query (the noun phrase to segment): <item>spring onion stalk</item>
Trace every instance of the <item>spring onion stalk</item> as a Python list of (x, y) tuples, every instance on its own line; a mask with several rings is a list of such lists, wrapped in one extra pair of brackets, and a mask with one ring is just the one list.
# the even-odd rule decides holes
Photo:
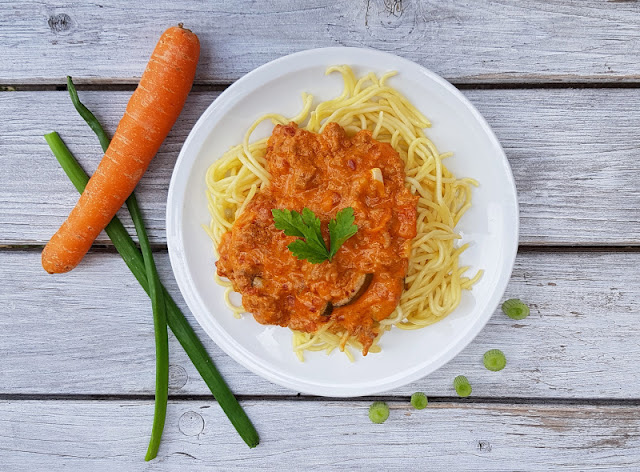
[[(151, 436), (145, 460), (149, 461), (156, 458), (165, 422), (168, 399), (169, 365), (169, 351), (165, 305), (162, 288), (141, 212), (134, 193), (126, 201), (139, 241), (145, 267), (147, 280), (151, 282), (149, 286), (149, 295), (151, 299), (154, 325), (156, 356), (156, 375), (154, 416)], [(73, 104), (77, 111), (97, 136), (105, 153), (110, 144), (110, 140), (100, 123), (90, 110), (80, 101), (71, 77), (67, 76), (68, 90)]]
[(73, 104), (77, 111), (98, 137), (102, 148), (105, 153), (110, 143), (110, 140), (100, 123), (90, 110), (85, 105), (80, 102), (77, 92), (70, 76), (67, 76), (67, 84), (69, 93)]
[(127, 202), (127, 206), (130, 212), (139, 239), (148, 281), (149, 281), (149, 295), (151, 299), (154, 323), (156, 351), (156, 376), (154, 416), (151, 436), (145, 460), (149, 461), (156, 458), (165, 422), (168, 397), (169, 365), (169, 353), (166, 312), (162, 288), (153, 257), (143, 220), (135, 194), (131, 194)]
[[(210, 358), (203, 345), (164, 286), (162, 290), (166, 307), (167, 323), (207, 385), (238, 433), (250, 448), (256, 447), (259, 442), (259, 437), (249, 418), (239, 404)], [(149, 294), (149, 285), (142, 255), (120, 220), (115, 216), (105, 230), (125, 262), (144, 290)], [(83, 192), (89, 178), (56, 132), (45, 134), (45, 138), (57, 160), (78, 191)]]

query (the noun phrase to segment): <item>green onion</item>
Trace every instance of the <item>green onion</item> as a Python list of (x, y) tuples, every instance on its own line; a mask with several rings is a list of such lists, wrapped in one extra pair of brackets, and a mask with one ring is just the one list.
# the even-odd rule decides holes
[(377, 401), (372, 404), (369, 409), (368, 415), (370, 420), (374, 423), (379, 424), (384, 423), (387, 419), (389, 415), (389, 407), (385, 402)]
[(530, 315), (530, 310), (528, 306), (518, 299), (510, 299), (505, 301), (502, 305), (502, 309), (505, 314), (510, 318), (516, 320), (521, 320), (525, 318)]
[(486, 352), (483, 357), (484, 365), (488, 370), (493, 371), (499, 371), (503, 369), (506, 365), (506, 358), (504, 354), (501, 350), (493, 349)]
[(459, 375), (454, 379), (453, 384), (457, 394), (461, 397), (467, 397), (472, 393), (472, 388), (467, 378), (463, 375)]
[[(163, 293), (166, 306), (167, 320), (169, 326), (225, 413), (239, 434), (249, 447), (256, 447), (259, 442), (258, 434), (244, 411), (239, 404), (210, 358), (201, 342), (164, 286)], [(105, 230), (125, 262), (144, 290), (149, 294), (149, 285), (146, 275), (143, 257), (119, 219), (114, 217)], [(44, 136), (55, 156), (77, 190), (82, 194), (89, 178), (55, 131)]]
[(167, 328), (166, 311), (162, 288), (155, 264), (141, 213), (134, 193), (126, 201), (139, 239), (145, 267), (147, 279), (152, 281), (149, 285), (149, 295), (151, 299), (154, 323), (156, 351), (156, 384), (154, 417), (151, 436), (145, 460), (149, 461), (156, 458), (165, 422), (168, 397), (169, 367), (169, 352)]
[(416, 392), (411, 396), (411, 400), (410, 401), (412, 406), (416, 409), (420, 410), (426, 408), (428, 401), (427, 397), (424, 393), (420, 392)]
[(69, 93), (74, 106), (78, 112), (98, 137), (99, 141), (104, 152), (106, 151), (110, 143), (110, 140), (98, 120), (89, 109), (80, 102), (78, 95), (72, 80), (71, 76), (67, 76), (67, 84)]
[[(149, 461), (156, 458), (165, 422), (168, 399), (169, 365), (169, 351), (165, 303), (161, 284), (152, 253), (151, 248), (141, 212), (134, 193), (132, 193), (126, 202), (139, 239), (145, 267), (147, 280), (152, 281), (149, 285), (149, 295), (151, 299), (154, 325), (156, 352), (156, 376), (154, 416), (151, 436), (145, 460)], [(98, 137), (103, 151), (106, 152), (110, 144), (110, 140), (100, 123), (90, 110), (80, 101), (71, 77), (67, 76), (68, 89), (73, 105), (85, 121)]]

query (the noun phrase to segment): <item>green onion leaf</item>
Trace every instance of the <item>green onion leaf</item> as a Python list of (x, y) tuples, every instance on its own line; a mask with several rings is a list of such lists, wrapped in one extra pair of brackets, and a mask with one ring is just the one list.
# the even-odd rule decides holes
[(374, 423), (379, 424), (384, 423), (387, 419), (389, 415), (389, 407), (385, 402), (377, 401), (370, 406), (368, 415), (370, 420)]
[(147, 276), (149, 283), (149, 293), (152, 303), (156, 349), (156, 382), (154, 415), (151, 435), (145, 461), (153, 460), (157, 455), (165, 423), (168, 398), (169, 368), (169, 352), (167, 326), (166, 309), (162, 287), (153, 257), (151, 248), (141, 212), (134, 193), (127, 199), (127, 205), (138, 236)]
[(457, 394), (461, 397), (467, 397), (472, 393), (472, 388), (467, 378), (463, 375), (459, 375), (454, 379), (453, 384)]
[(500, 371), (505, 367), (507, 362), (504, 354), (501, 350), (493, 349), (486, 352), (483, 357), (484, 365), (488, 370), (493, 371)]
[(77, 111), (97, 136), (105, 153), (110, 144), (110, 140), (98, 120), (88, 108), (80, 101), (76, 90), (72, 80), (71, 76), (67, 76), (67, 87), (73, 104)]
[[(163, 286), (163, 295), (165, 300), (167, 321), (169, 326), (222, 409), (225, 413), (239, 434), (250, 448), (256, 447), (259, 443), (259, 437), (249, 418), (239, 404), (217, 369), (195, 332), (167, 290)], [(149, 283), (147, 279), (143, 256), (121, 222), (116, 215), (105, 229), (107, 234), (129, 268), (144, 290), (149, 294)], [(45, 134), (45, 138), (57, 160), (79, 193), (83, 192), (89, 178), (56, 132)]]
[(504, 302), (502, 306), (503, 312), (510, 318), (516, 320), (521, 320), (525, 318), (530, 314), (530, 310), (528, 306), (518, 299), (509, 299)]
[(411, 397), (411, 405), (416, 409), (421, 410), (427, 407), (428, 401), (427, 397), (424, 393), (420, 392), (415, 392)]
[[(145, 460), (150, 461), (156, 457), (165, 423), (168, 398), (169, 366), (169, 351), (166, 314), (166, 310), (162, 287), (153, 257), (151, 248), (141, 212), (134, 193), (132, 193), (126, 201), (139, 240), (149, 286), (149, 295), (151, 299), (154, 325), (156, 352), (156, 383), (154, 416), (151, 436)], [(96, 117), (80, 100), (71, 77), (67, 76), (68, 90), (74, 107), (97, 136), (105, 153), (110, 144), (110, 140)]]

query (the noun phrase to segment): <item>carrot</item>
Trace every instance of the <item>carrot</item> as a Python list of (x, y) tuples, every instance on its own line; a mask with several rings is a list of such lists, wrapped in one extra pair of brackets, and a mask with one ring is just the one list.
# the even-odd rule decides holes
[(179, 25), (164, 32), (159, 41), (141, 78), (140, 83), (130, 99), (123, 117), (104, 156), (68, 218), (53, 236), (42, 252), (42, 266), (49, 273), (65, 273), (78, 265), (96, 238), (111, 220), (132, 192), (151, 162), (181, 112), (193, 82), (200, 51), (199, 40), (195, 34)]

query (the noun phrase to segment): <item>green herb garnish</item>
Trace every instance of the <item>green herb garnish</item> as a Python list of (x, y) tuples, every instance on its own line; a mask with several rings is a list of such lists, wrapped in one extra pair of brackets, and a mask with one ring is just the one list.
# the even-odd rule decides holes
[(484, 365), (488, 370), (493, 371), (499, 371), (503, 369), (506, 365), (506, 358), (504, 354), (501, 350), (493, 349), (486, 352), (483, 357)]
[(283, 231), (288, 236), (294, 236), (300, 238), (290, 243), (287, 247), (298, 259), (307, 260), (312, 263), (320, 263), (326, 261), (331, 261), (345, 241), (357, 233), (358, 226), (354, 224), (354, 211), (352, 207), (348, 207), (341, 210), (336, 214), (336, 219), (329, 221), (330, 248), (327, 248), (322, 236), (320, 219), (310, 209), (305, 207), (301, 213), (296, 211), (273, 209), (272, 213), (276, 228)]
[(518, 299), (509, 299), (504, 302), (502, 306), (503, 312), (510, 318), (516, 320), (521, 320), (525, 318), (530, 314), (530, 310), (528, 306)]
[(472, 388), (467, 378), (463, 375), (459, 375), (454, 379), (453, 384), (457, 394), (461, 397), (467, 397), (472, 393)]
[(369, 418), (372, 422), (377, 424), (384, 423), (387, 419), (389, 415), (389, 407), (385, 402), (377, 401), (372, 404), (369, 409)]
[(358, 226), (354, 224), (354, 209), (351, 207), (347, 207), (340, 211), (336, 215), (336, 219), (330, 221), (328, 225), (330, 236), (330, 245), (329, 262), (333, 258), (345, 241), (356, 234)]
[(426, 408), (428, 401), (427, 397), (424, 393), (420, 392), (415, 392), (411, 397), (411, 405), (416, 409), (420, 410)]

